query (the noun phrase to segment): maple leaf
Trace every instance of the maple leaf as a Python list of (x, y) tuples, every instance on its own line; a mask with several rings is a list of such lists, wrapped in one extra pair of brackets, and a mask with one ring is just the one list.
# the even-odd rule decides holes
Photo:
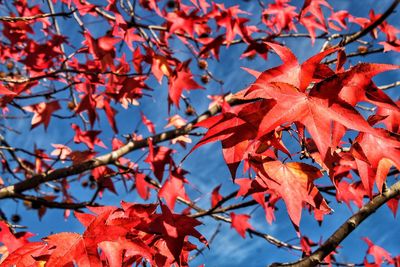
[(167, 58), (161, 55), (152, 55), (152, 53), (150, 53), (152, 62), (151, 67), (152, 72), (155, 77), (160, 84), (164, 75), (167, 75), (165, 76), (170, 77), (172, 75), (172, 71), (169, 65)]
[(216, 207), (216, 206), (223, 198), (221, 194), (220, 195), (219, 191), (221, 187), (221, 185), (220, 185), (216, 187), (215, 187), (212, 192), (211, 195), (211, 206), (212, 208)]
[[(104, 241), (110, 241), (112, 242), (120, 240), (121, 237), (126, 235), (132, 226), (137, 223), (124, 219), (123, 223), (117, 218), (112, 217), (117, 208), (114, 207), (99, 207), (90, 209), (97, 214), (96, 215), (75, 213), (76, 216), (81, 223), (87, 227), (83, 235), (75, 233), (62, 233), (51, 235), (43, 240), (51, 247), (54, 247), (46, 264), (50, 266), (62, 266), (74, 262), (79, 266), (102, 266), (98, 252), (98, 244)], [(145, 246), (141, 242), (138, 246)]]
[(7, 249), (7, 253), (11, 253), (17, 249), (30, 242), (27, 240), (34, 235), (28, 232), (23, 232), (17, 233), (15, 234), (11, 232), (9, 227), (5, 222), (1, 220), (0, 223), (0, 241)]
[(270, 109), (275, 103), (274, 101), (265, 100), (256, 102), (253, 104), (247, 104), (233, 108), (226, 112), (208, 119), (196, 124), (196, 126), (209, 128), (205, 136), (193, 147), (192, 151), (200, 146), (210, 142), (221, 141), (223, 148), (223, 155), (233, 178), (236, 176), (236, 170), (245, 155), (246, 152), (250, 143), (249, 140), (255, 138), (257, 134), (258, 126), (262, 119), (262, 114)]
[[(381, 117), (379, 122), (385, 124), (388, 130), (393, 132), (396, 133), (400, 133), (400, 110), (391, 108), (379, 107), (377, 108), (376, 115)], [(398, 108), (400, 104), (400, 100), (396, 102)]]
[[(210, 6), (210, 4), (208, 4), (206, 0), (190, 0), (194, 6), (195, 5), (199, 10), (201, 7), (201, 11), (202, 10), (205, 15), (207, 11), (207, 10)], [(198, 1), (199, 3), (196, 2)]]
[[(334, 12), (333, 11), (328, 19), (329, 21), (329, 27), (335, 30), (339, 31), (343, 29), (347, 29), (347, 26), (346, 19), (350, 17), (350, 13), (348, 11), (344, 10), (339, 10), (341, 11)], [(333, 23), (330, 21), (336, 22), (340, 27), (338, 27)], [(341, 26), (343, 28), (340, 28)]]
[(117, 194), (113, 183), (111, 177), (113, 175), (115, 175), (115, 172), (111, 169), (105, 166), (100, 166), (98, 167), (93, 169), (91, 173), (94, 179), (98, 184), (100, 191), (101, 194), (104, 189), (107, 189), (115, 194)]
[[(335, 49), (328, 50), (314, 56), (301, 65), (298, 64), (296, 59), (289, 49), (270, 43), (269, 45), (273, 48), (282, 59), (285, 64), (266, 71), (260, 75), (253, 85), (247, 90), (244, 99), (253, 99), (257, 98), (272, 99), (277, 101), (275, 106), (265, 113), (260, 125), (257, 138), (259, 138), (283, 124), (290, 124), (294, 122), (299, 122), (306, 127), (317, 146), (323, 159), (329, 150), (332, 132), (332, 122), (336, 122), (350, 129), (372, 133), (375, 131), (352, 106), (341, 99), (335, 97), (334, 90), (339, 90), (336, 83), (328, 85), (330, 78), (316, 84), (309, 93), (304, 92), (309, 84), (312, 80), (321, 59), (337, 50)], [(320, 84), (325, 86), (322, 91)], [(338, 144), (332, 144), (333, 147)]]
[(351, 184), (345, 181), (342, 181), (338, 183), (337, 188), (337, 200), (340, 201), (344, 201), (351, 210), (351, 205), (350, 201), (353, 201), (355, 205), (359, 208), (361, 208), (363, 204), (364, 195), (366, 195), (366, 192), (361, 182), (356, 182)]
[(171, 154), (175, 152), (175, 151), (167, 147), (162, 146), (154, 147), (152, 141), (149, 141), (149, 153), (145, 160), (143, 160), (149, 164), (157, 179), (161, 182), (163, 178), (164, 169), (167, 164), (171, 164), (173, 161)]
[[(224, 27), (226, 30), (226, 41), (228, 45), (231, 43), (236, 35), (237, 34), (243, 35), (241, 28), (239, 24), (243, 23), (238, 16), (240, 14), (249, 14), (239, 8), (239, 5), (232, 6), (228, 8), (225, 8), (224, 4), (214, 4), (214, 10), (218, 9), (220, 12), (214, 12), (213, 15), (218, 26)], [(249, 21), (246, 18), (245, 21)]]
[(50, 266), (63, 266), (75, 262), (79, 266), (102, 266), (101, 262), (98, 255), (97, 250), (90, 246), (90, 244), (86, 244), (85, 240), (80, 234), (74, 233), (60, 233), (49, 236), (43, 240), (50, 246), (54, 246), (56, 248), (52, 252), (46, 264)]
[(169, 28), (169, 32), (172, 33), (179, 32), (183, 32), (187, 34), (192, 37), (194, 37), (194, 24), (195, 26), (197, 16), (196, 15), (197, 11), (196, 10), (187, 15), (186, 13), (181, 11), (173, 12), (169, 12), (165, 18), (171, 24)]
[(199, 53), (199, 57), (204, 55), (211, 51), (215, 58), (219, 61), (219, 53), (220, 47), (224, 42), (225, 40), (224, 35), (220, 35), (212, 39), (205, 43), (205, 44), (202, 48)]
[(182, 93), (185, 88), (185, 90), (200, 89), (205, 89), (197, 83), (193, 78), (193, 76), (191, 72), (187, 68), (183, 63), (180, 67), (177, 67), (177, 70), (175, 75), (170, 77), (169, 82), (169, 101), (170, 101), (179, 108), (179, 101)]
[(386, 130), (377, 128), (375, 134), (363, 133), (359, 134), (357, 138), (354, 141), (360, 146), (353, 146), (353, 149), (360, 154), (365, 155), (366, 159), (355, 156), (358, 171), (362, 182), (369, 196), (372, 197), (372, 189), (374, 181), (375, 181), (380, 192), (384, 183), (391, 166), (393, 165), (400, 170), (400, 139)]
[(311, 254), (312, 250), (311, 251), (311, 246), (313, 246), (318, 245), (306, 236), (301, 236), (300, 243), (303, 253), (307, 256), (309, 256)]
[(169, 251), (173, 256), (175, 261), (179, 263), (180, 254), (181, 254), (185, 239), (189, 235), (194, 237), (208, 246), (206, 239), (195, 229), (196, 226), (201, 225), (201, 222), (193, 218), (180, 214), (173, 214), (169, 208), (165, 204), (160, 203), (162, 214), (154, 214), (150, 216), (150, 222), (146, 223), (142, 223), (136, 227), (142, 231), (153, 234), (157, 234), (161, 236), (164, 241), (165, 239), (166, 246)]
[(144, 243), (139, 239), (130, 240), (121, 237), (115, 241), (103, 241), (98, 244), (99, 248), (103, 251), (107, 259), (108, 263), (110, 267), (118, 267), (123, 266), (123, 256), (126, 257), (140, 256), (140, 258), (145, 257), (149, 262), (152, 266), (154, 264), (152, 258), (152, 250)]
[[(46, 256), (42, 256), (47, 254), (48, 246), (41, 242), (31, 242), (27, 243), (15, 250), (4, 259), (1, 263), (2, 266), (39, 266), (39, 264), (43, 264), (47, 261), (44, 260)], [(39, 259), (44, 258), (42, 261)]]
[(399, 204), (400, 200), (400, 197), (398, 197), (390, 199), (387, 203), (387, 205), (392, 212), (394, 216), (395, 217), (396, 217)]
[(43, 102), (25, 107), (23, 108), (27, 111), (35, 113), (34, 114), (34, 115), (31, 122), (31, 129), (32, 129), (38, 126), (43, 123), (46, 130), (50, 122), (51, 117), (53, 113), (61, 108), (58, 102), (59, 101), (55, 101), (47, 103)]
[(271, 189), (281, 196), (285, 203), (286, 204), (289, 216), (296, 228), (299, 227), (303, 202), (310, 204), (314, 208), (326, 214), (331, 213), (331, 209), (326, 202), (323, 197), (312, 182), (322, 176), (322, 174), (319, 169), (310, 165), (304, 163), (296, 162), (283, 163), (279, 161), (268, 161), (262, 164), (262, 168), (258, 173), (263, 182)]
[(69, 157), (72, 151), (68, 146), (61, 144), (50, 144), (55, 148), (51, 153), (51, 155), (58, 157), (62, 162)]
[(16, 93), (8, 89), (4, 86), (2, 85), (4, 84), (0, 84), (0, 94), (7, 95), (16, 95)]
[(299, 15), (295, 11), (296, 7), (288, 4), (287, 1), (275, 1), (275, 3), (269, 4), (267, 8), (262, 12), (262, 20), (269, 28), (273, 29), (277, 33), (284, 31), (292, 30), (296, 31), (297, 30), (293, 19)]
[(153, 187), (145, 180), (146, 176), (145, 174), (141, 173), (136, 173), (135, 176), (135, 186), (138, 193), (140, 197), (147, 201), (148, 197), (149, 199), (150, 193), (149, 189)]
[(245, 236), (247, 229), (253, 229), (253, 228), (249, 222), (247, 221), (251, 218), (250, 215), (244, 214), (236, 214), (233, 212), (231, 212), (230, 215), (232, 221), (231, 224), (231, 228), (235, 228), (236, 231), (244, 238), (245, 238)]
[(363, 237), (365, 238), (361, 238), (367, 243), (368, 247), (367, 254), (369, 254), (373, 256), (375, 261), (375, 264), (380, 267), (383, 262), (383, 260), (387, 261), (390, 264), (394, 264), (394, 261), (390, 254), (384, 249), (381, 247), (374, 244), (371, 240), (366, 237)]
[(96, 102), (92, 94), (92, 92), (90, 92), (84, 96), (78, 106), (75, 111), (76, 113), (80, 113), (86, 110), (88, 114), (90, 123), (92, 127), (95, 121), (98, 116), (96, 110)]
[[(334, 95), (339, 94), (339, 98), (354, 106), (359, 102), (369, 102), (379, 107), (383, 107), (399, 111), (400, 110), (390, 97), (386, 95), (383, 91), (378, 89), (371, 79), (378, 74), (387, 71), (399, 69), (400, 67), (395, 65), (367, 63), (361, 63), (346, 71), (330, 77), (317, 85), (316, 90), (324, 90), (324, 95), (328, 97)], [(329, 90), (321, 89), (328, 85)]]
[(265, 114), (263, 119), (260, 124), (258, 138), (259, 138), (273, 130), (277, 127), (284, 124), (290, 124), (297, 121), (304, 125), (309, 132), (324, 159), (331, 146), (329, 142), (333, 131), (331, 124), (333, 120), (348, 128), (366, 132), (373, 132), (374, 130), (358, 112), (351, 106), (343, 101), (338, 100), (333, 103), (330, 99), (319, 98), (318, 96), (310, 96), (304, 93), (298, 91), (292, 85), (284, 83), (271, 84), (263, 88), (262, 92), (258, 95), (267, 98), (274, 98), (278, 103)]
[(153, 123), (145, 116), (143, 112), (141, 112), (141, 117), (142, 121), (146, 126), (149, 132), (154, 135), (155, 133), (155, 127)]
[(86, 37), (84, 42), (88, 47), (89, 51), (93, 56), (96, 60), (100, 60), (102, 67), (102, 71), (106, 70), (107, 66), (113, 67), (113, 60), (115, 56), (115, 44), (121, 41), (119, 38), (115, 38), (110, 36), (104, 36), (97, 39), (93, 38), (87, 30), (84, 35)]
[(164, 198), (168, 206), (171, 210), (174, 210), (176, 199), (179, 197), (183, 199), (188, 201), (190, 200), (186, 193), (184, 186), (184, 184), (188, 182), (187, 181), (184, 177), (183, 175), (187, 173), (187, 172), (182, 169), (178, 168), (171, 171), (169, 179), (167, 180), (161, 188), (158, 194), (159, 198)]
[(75, 132), (74, 141), (75, 143), (79, 143), (83, 142), (85, 144), (89, 147), (89, 149), (93, 150), (95, 145), (105, 148), (107, 148), (106, 147), (102, 141), (96, 136), (102, 132), (100, 131), (96, 131), (92, 130), (86, 131), (82, 131), (78, 125), (74, 124), (70, 125)]

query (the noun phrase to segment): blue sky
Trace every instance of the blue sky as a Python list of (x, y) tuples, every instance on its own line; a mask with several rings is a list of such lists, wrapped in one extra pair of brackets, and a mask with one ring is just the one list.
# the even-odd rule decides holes
[[(282, 249), (278, 249), (258, 237), (242, 239), (228, 224), (222, 223), (221, 231), (211, 246), (192, 262), (193, 267), (205, 262), (206, 266), (263, 266), (276, 261), (289, 261), (298, 259), (300, 254)], [(222, 87), (213, 81), (206, 85), (207, 91), (191, 91), (188, 95), (199, 113), (207, 109), (209, 102), (205, 96), (209, 94), (217, 94), (241, 90), (254, 81), (253, 77), (240, 68), (245, 67), (261, 71), (276, 65), (280, 62), (276, 56), (270, 55), (266, 61), (258, 57), (253, 60), (237, 60), (246, 47), (238, 45), (227, 49), (221, 48), (221, 62), (210, 62), (210, 71), (219, 79), (225, 80)], [(222, 157), (220, 143), (206, 145), (193, 152), (183, 164), (183, 168), (191, 172), (187, 177), (191, 184), (186, 187), (192, 200), (198, 200), (198, 204), (203, 207), (210, 207), (210, 190), (222, 183), (221, 193), (225, 195), (237, 189), (230, 179), (230, 175)], [(393, 255), (398, 255), (400, 251), (400, 244), (393, 235), (400, 232), (400, 224), (385, 206), (365, 221), (342, 245), (337, 260), (341, 262), (349, 261), (358, 263), (362, 261), (367, 247), (360, 237), (368, 236), (372, 241), (388, 250)], [(156, 131), (161, 132), (166, 124), (167, 104), (166, 105), (167, 94), (166, 79), (160, 87), (154, 80), (148, 83), (154, 87), (153, 98), (143, 98), (141, 107), (131, 107), (127, 110), (120, 108), (117, 117), (120, 134), (131, 133), (139, 122), (141, 110), (156, 126)], [(21, 202), (16, 203), (12, 200), (1, 200), (0, 208), (8, 215), (18, 212), (22, 217), (20, 224), (28, 226), (29, 231), (37, 234), (37, 239), (56, 232), (65, 231), (81, 232), (83, 228), (71, 215), (66, 222), (61, 211), (49, 210), (40, 222), (34, 211), (27, 211)], [(7, 122), (24, 133), (20, 136), (6, 133), (6, 137), (11, 144), (31, 150), (35, 143), (39, 148), (51, 149), (51, 143), (63, 143), (73, 137), (73, 132), (70, 128), (70, 121), (53, 119), (46, 133), (41, 126), (30, 132), (30, 120), (22, 120)], [(334, 198), (327, 197), (335, 212), (327, 217), (320, 228), (315, 220), (304, 210), (301, 225), (301, 232), (315, 241), (324, 240), (343, 222), (353, 213), (343, 204), (339, 206)], [(238, 211), (238, 213), (251, 213), (252, 217), (251, 223), (255, 229), (273, 235), (284, 241), (294, 240), (296, 234), (281, 201), (275, 214), (277, 219), (271, 226), (266, 222), (263, 210), (251, 208)], [(379, 14), (392, 2), (387, 0), (378, 2), (372, 0), (360, 1), (330, 1), (336, 10), (346, 9), (355, 15), (366, 16), (371, 6)], [(317, 40), (313, 47), (308, 39), (285, 39), (284, 43), (291, 48), (301, 62), (317, 52), (322, 44)], [(116, 205), (122, 200), (131, 202), (142, 201), (135, 192), (126, 192), (120, 183), (117, 187), (118, 197), (107, 191), (99, 202), (103, 204)], [(394, 53), (387, 54), (370, 56), (366, 59), (358, 58), (349, 60), (353, 65), (360, 61), (400, 64), (400, 57)], [(239, 1), (215, 1), (225, 2), (226, 6), (240, 4), (241, 8), (259, 17), (257, 1)], [(200, 232), (209, 239), (219, 224), (212, 219), (206, 218), (203, 226), (199, 227)], [(102, 118), (101, 122), (95, 124), (95, 129), (102, 129), (105, 142), (109, 147), (113, 134), (106, 120)], [(379, 85), (391, 83), (399, 79), (399, 71), (378, 76), (374, 81)], [(78, 27), (60, 20), (61, 30), (67, 34)], [(99, 23), (90, 27), (92, 34), (101, 36), (104, 30)], [(87, 200), (90, 196), (89, 190), (78, 189), (76, 195), (82, 200)], [(174, 147), (179, 152), (173, 157), (178, 163), (186, 154), (181, 148)], [(398, 89), (393, 89), (388, 92), (395, 100), (399, 99)], [(137, 151), (127, 157), (133, 160), (139, 158), (143, 151)], [(388, 20), (399, 27), (395, 14)], [(146, 137), (149, 133), (142, 124), (139, 129)], [(177, 57), (184, 59), (189, 56), (183, 52)], [(177, 40), (175, 48), (180, 50), (182, 46)], [(327, 179), (322, 179), (320, 184), (328, 184)], [(197, 67), (193, 63), (193, 72), (197, 73)], [(70, 39), (71, 42), (81, 42), (81, 40)], [(99, 149), (100, 154), (108, 151)], [(353, 27), (350, 32), (358, 29)], [(305, 32), (301, 27), (299, 32)], [(293, 1), (298, 3), (303, 1)], [(178, 209), (183, 207), (178, 205)]]

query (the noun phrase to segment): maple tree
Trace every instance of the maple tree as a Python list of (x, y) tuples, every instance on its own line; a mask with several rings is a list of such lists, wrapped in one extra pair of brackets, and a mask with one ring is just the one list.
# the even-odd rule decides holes
[[(242, 239), (264, 239), (274, 248), (288, 250), (287, 256), (274, 263), (264, 257), (249, 265), (270, 264), (274, 266), (367, 266), (400, 265), (400, 253), (392, 254), (368, 237), (368, 230), (363, 232), (364, 257), (357, 262), (341, 261), (342, 241), (385, 204), (396, 218), (400, 196), (400, 107), (398, 87), (400, 41), (398, 21), (392, 20), (398, 11), (399, 0), (385, 1), (379, 9), (376, 2), (366, 14), (354, 14), (335, 1), (311, 0), (228, 1), (188, 0), (46, 0), (42, 1), (0, 0), (0, 93), (1, 115), (0, 154), (2, 171), (0, 180), (0, 233), (0, 266), (186, 266), (205, 261), (200, 255), (215, 248), (215, 239), (230, 228)], [(37, 221), (53, 215), (53, 209), (64, 211), (61, 218), (71, 222), (77, 220), (84, 227), (81, 232), (68, 230), (36, 237), (24, 223), (24, 217), (33, 215)], [(333, 208), (344, 206), (353, 213), (326, 233), (319, 232), (320, 240), (307, 236), (302, 219), (313, 217), (320, 225), (338, 221)], [(290, 221), (293, 237), (289, 242), (268, 232), (268, 225), (282, 224), (284, 220)], [(215, 224), (220, 221), (230, 226), (223, 230)], [(222, 162), (226, 171), (211, 169)], [(240, 79), (246, 75), (253, 81), (246, 83)]]

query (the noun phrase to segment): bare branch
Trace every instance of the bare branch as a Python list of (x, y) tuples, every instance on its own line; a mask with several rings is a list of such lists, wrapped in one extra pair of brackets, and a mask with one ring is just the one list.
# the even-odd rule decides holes
[(0, 16), (0, 21), (9, 22), (14, 22), (23, 21), (27, 22), (33, 20), (45, 18), (50, 17), (55, 17), (59, 16), (64, 17), (68, 17), (78, 10), (76, 9), (74, 9), (69, 12), (51, 13), (40, 14), (32, 16), (20, 17), (2, 16)]
[(15, 194), (14, 196), (15, 198), (30, 202), (40, 206), (43, 206), (48, 208), (63, 209), (67, 209), (76, 210), (84, 208), (87, 206), (100, 206), (97, 204), (93, 202), (95, 201), (91, 201), (76, 203), (58, 202), (50, 201), (44, 198), (27, 195), (19, 194)]

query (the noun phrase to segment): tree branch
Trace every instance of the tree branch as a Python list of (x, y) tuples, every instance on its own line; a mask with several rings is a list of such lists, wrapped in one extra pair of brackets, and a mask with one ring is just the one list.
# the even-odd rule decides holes
[[(15, 198), (19, 199), (33, 203), (37, 205), (43, 206), (47, 208), (64, 209), (69, 209), (76, 210), (84, 208), (88, 206), (99, 206), (98, 204), (94, 203), (94, 201), (95, 197), (93, 197), (91, 201), (77, 203), (73, 203), (61, 202), (50, 201), (44, 198), (34, 196), (19, 194), (15, 194), (14, 197)], [(97, 196), (97, 193), (94, 195)]]
[(377, 27), (389, 17), (394, 11), (397, 6), (400, 2), (400, 0), (395, 0), (387, 10), (376, 20), (365, 28), (351, 35), (347, 36), (346, 35), (340, 43), (339, 46), (344, 46), (353, 42), (362, 37), (366, 35)]
[(38, 15), (22, 17), (1, 16), (0, 17), (0, 21), (9, 22), (14, 22), (23, 21), (27, 22), (33, 20), (45, 18), (50, 17), (62, 16), (63, 17), (68, 17), (78, 10), (76, 9), (74, 9), (69, 12), (51, 13), (38, 14)]
[(292, 263), (275, 263), (270, 266), (273, 267), (284, 266), (289, 267), (304, 267), (315, 266), (321, 263), (324, 259), (327, 256), (336, 249), (341, 242), (353, 231), (367, 218), (371, 215), (384, 204), (391, 199), (396, 197), (400, 195), (400, 181), (398, 181), (387, 190), (380, 195), (375, 196), (370, 202), (365, 205), (356, 213), (352, 216), (343, 224), (314, 252), (311, 255), (300, 260)]
[[(205, 112), (181, 128), (167, 131), (140, 140), (130, 141), (120, 148), (109, 153), (87, 161), (85, 162), (54, 170), (48, 173), (44, 173), (32, 176), (32, 178), (0, 189), (0, 199), (13, 197), (14, 193), (21, 193), (27, 190), (33, 189), (43, 183), (50, 181), (56, 180), (78, 174), (82, 173), (100, 166), (111, 164), (116, 160), (132, 151), (142, 148), (147, 147), (150, 139), (154, 144), (170, 140), (178, 136), (186, 134), (195, 128), (195, 124), (218, 113), (221, 107), (217, 104), (214, 105)], [(242, 103), (245, 101), (235, 99), (231, 93), (225, 97), (225, 101), (233, 105)]]

